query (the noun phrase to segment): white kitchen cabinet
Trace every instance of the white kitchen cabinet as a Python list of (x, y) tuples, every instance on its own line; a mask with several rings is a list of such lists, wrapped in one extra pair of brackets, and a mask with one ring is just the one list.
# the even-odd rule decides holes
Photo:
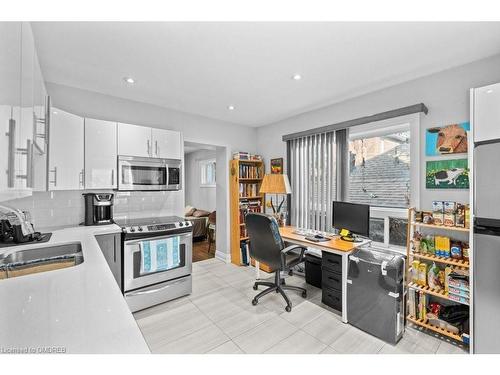
[(152, 135), (153, 157), (171, 159), (181, 159), (181, 136), (179, 132), (164, 129), (152, 128)]
[(500, 139), (500, 83), (495, 84), (475, 89), (474, 92), (474, 117), (473, 121), (474, 127), (474, 142), (488, 141), (489, 140)]
[(51, 116), (49, 148), (49, 190), (74, 190), (83, 189), (84, 185), (84, 120), (83, 118), (56, 108), (51, 108)]
[(85, 118), (85, 189), (112, 189), (117, 187), (117, 124), (114, 122)]
[(152, 157), (151, 128), (137, 125), (118, 123), (118, 154), (120, 155), (146, 157)]

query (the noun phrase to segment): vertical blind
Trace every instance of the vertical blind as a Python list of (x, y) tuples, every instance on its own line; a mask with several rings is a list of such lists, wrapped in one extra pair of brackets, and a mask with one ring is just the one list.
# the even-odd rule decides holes
[(289, 159), (289, 170), (292, 188), (291, 205), (291, 224), (297, 227), (326, 231), (331, 230), (331, 205), (336, 196), (336, 145), (334, 132), (326, 132), (289, 140), (287, 144)]

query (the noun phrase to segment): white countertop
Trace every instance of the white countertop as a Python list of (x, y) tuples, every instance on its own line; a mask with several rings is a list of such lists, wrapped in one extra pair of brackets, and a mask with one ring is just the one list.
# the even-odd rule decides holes
[[(62, 348), (67, 353), (150, 353), (149, 349), (132, 315), (98, 245), (94, 235), (116, 233), (121, 231), (117, 225), (77, 227), (54, 231), (51, 240), (45, 244), (16, 246), (15, 250), (74, 242), (81, 242), (84, 262), (76, 266), (47, 272), (0, 280), (0, 353), (33, 347), (38, 353), (38, 348), (57, 347)], [(0, 254), (11, 250), (11, 248), (0, 248)]]

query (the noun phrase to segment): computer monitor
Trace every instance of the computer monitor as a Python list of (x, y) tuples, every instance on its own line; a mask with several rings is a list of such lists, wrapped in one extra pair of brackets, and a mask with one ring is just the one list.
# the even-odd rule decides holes
[[(361, 236), (368, 237), (369, 235), (370, 206), (369, 205), (344, 202), (334, 200), (332, 210), (332, 226), (339, 230), (345, 229), (353, 233)], [(342, 238), (348, 240), (353, 240), (352, 236), (347, 235)]]

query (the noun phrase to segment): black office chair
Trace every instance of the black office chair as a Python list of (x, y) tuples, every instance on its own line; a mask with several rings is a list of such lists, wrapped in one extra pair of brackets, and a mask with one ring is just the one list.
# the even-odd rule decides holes
[[(266, 264), (275, 270), (275, 282), (256, 281), (253, 287), (255, 291), (260, 286), (268, 286), (268, 288), (256, 295), (252, 301), (253, 306), (257, 304), (260, 298), (274, 291), (281, 294), (287, 303), (285, 310), (289, 313), (292, 308), (292, 304), (284, 290), (293, 290), (301, 292), (303, 298), (307, 298), (307, 293), (306, 289), (294, 286), (285, 285), (285, 281), (281, 276), (281, 272), (287, 272), (295, 266), (304, 261), (305, 246), (295, 245), (285, 247), (284, 242), (281, 237), (276, 219), (270, 215), (255, 213), (249, 213), (246, 217), (246, 226), (250, 242), (250, 257), (258, 261)], [(300, 253), (292, 252), (300, 249)]]

